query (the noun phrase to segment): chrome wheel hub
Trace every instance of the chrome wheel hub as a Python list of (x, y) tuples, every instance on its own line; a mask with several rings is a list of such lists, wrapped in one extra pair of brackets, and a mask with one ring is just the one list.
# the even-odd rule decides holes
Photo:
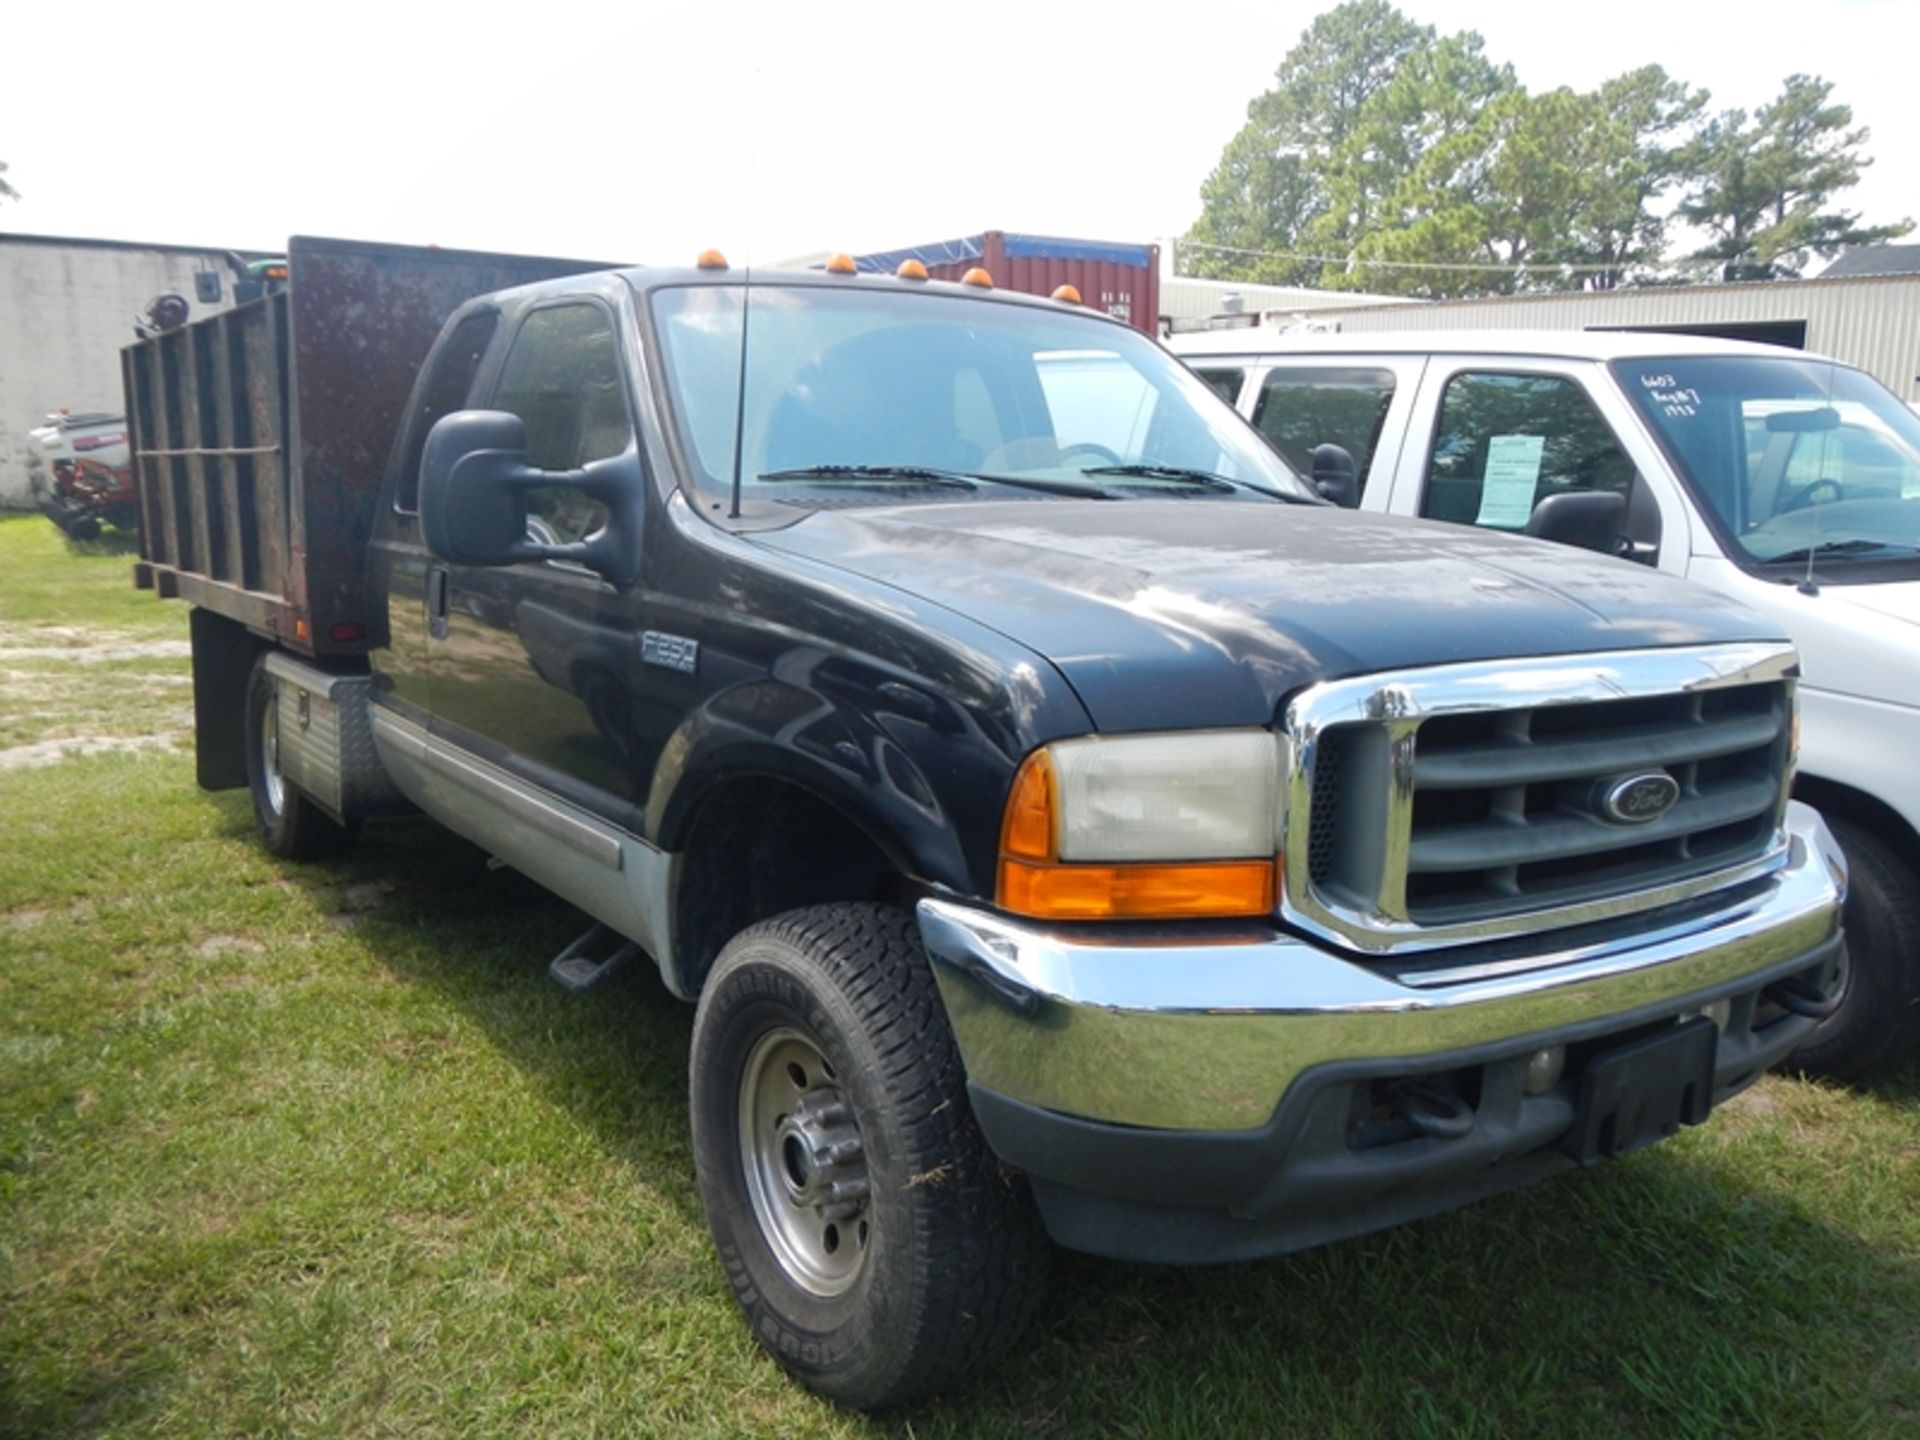
[(740, 1146), (745, 1182), (759, 1228), (783, 1271), (806, 1292), (825, 1297), (841, 1294), (851, 1286), (863, 1267), (870, 1242), (869, 1179), (863, 1143), (850, 1106), (842, 1096), (833, 1069), (816, 1046), (797, 1031), (781, 1027), (761, 1037), (746, 1060), (740, 1093)]
[(270, 696), (262, 714), (261, 734), (262, 791), (265, 802), (273, 815), (278, 816), (284, 807), (285, 787), (278, 761), (278, 702), (276, 693)]

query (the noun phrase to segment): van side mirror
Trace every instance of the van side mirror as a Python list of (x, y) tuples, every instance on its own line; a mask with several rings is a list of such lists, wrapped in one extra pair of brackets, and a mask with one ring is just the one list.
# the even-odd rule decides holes
[[(621, 586), (637, 579), (642, 501), (641, 473), (635, 450), (569, 471), (544, 471), (528, 464), (524, 421), (509, 412), (472, 410), (449, 413), (434, 424), (423, 447), (419, 491), (420, 518), (427, 547), (437, 558), (460, 565), (501, 566), (531, 561), (563, 560), (585, 565)], [(546, 544), (529, 535), (527, 492), (545, 486), (573, 486), (602, 504), (609, 514), (605, 527), (581, 542)]]
[(1567, 491), (1546, 496), (1536, 503), (1524, 528), (1525, 535), (1610, 555), (1618, 555), (1627, 512), (1626, 497), (1613, 491)]
[(1314, 489), (1325, 499), (1342, 508), (1358, 508), (1360, 495), (1355, 460), (1349, 451), (1337, 444), (1325, 443), (1315, 447), (1311, 455), (1311, 479)]

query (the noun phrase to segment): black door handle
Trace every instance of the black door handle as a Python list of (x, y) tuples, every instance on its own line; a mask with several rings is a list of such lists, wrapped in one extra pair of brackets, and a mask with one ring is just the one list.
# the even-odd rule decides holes
[(448, 612), (449, 574), (443, 566), (433, 566), (428, 569), (426, 601), (428, 629), (430, 639), (446, 640), (448, 632), (447, 616)]

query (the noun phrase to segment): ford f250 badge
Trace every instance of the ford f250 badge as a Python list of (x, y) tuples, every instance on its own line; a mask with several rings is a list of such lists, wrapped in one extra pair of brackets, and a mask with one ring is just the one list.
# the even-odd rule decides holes
[(1662, 771), (1651, 771), (1604, 782), (1599, 807), (1604, 818), (1621, 824), (1641, 824), (1651, 822), (1670, 810), (1679, 798), (1680, 788), (1672, 776)]
[(664, 632), (646, 631), (642, 637), (642, 658), (644, 663), (688, 674), (695, 673), (699, 646), (697, 640)]

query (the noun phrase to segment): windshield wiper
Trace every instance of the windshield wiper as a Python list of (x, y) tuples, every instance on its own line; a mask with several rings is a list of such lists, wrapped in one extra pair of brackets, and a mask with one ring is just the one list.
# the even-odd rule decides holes
[(1275, 491), (1243, 481), (1188, 467), (1141, 463), (1124, 463), (1083, 467), (1082, 474), (1165, 480), (1217, 492), (1248, 492), (1267, 498), (1297, 503), (1314, 503), (1304, 498)]
[(1856, 538), (1830, 541), (1766, 557), (1763, 563), (1802, 563), (1822, 557), (1846, 555), (1865, 555), (1884, 552), (1906, 555), (1920, 554), (1920, 547), (1893, 542)]
[(797, 467), (761, 473), (757, 478), (764, 482), (846, 482), (911, 483), (971, 491), (979, 488), (975, 480), (961, 473), (916, 465), (880, 465), (822, 464), (811, 466)]

